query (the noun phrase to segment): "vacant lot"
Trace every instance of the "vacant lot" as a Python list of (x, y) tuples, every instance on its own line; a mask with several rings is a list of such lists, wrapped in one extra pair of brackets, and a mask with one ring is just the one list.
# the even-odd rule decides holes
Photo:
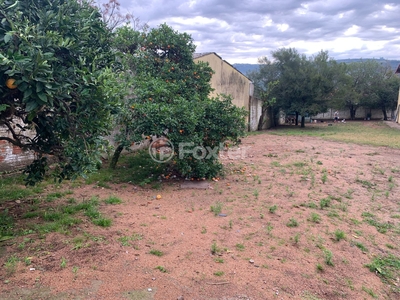
[[(44, 183), (32, 189), (21, 187), (19, 179), (5, 178), (0, 185), (1, 226), (0, 259), (1, 299), (374, 299), (400, 299), (400, 143), (400, 131), (391, 130), (384, 123), (371, 123), (319, 125), (303, 129), (287, 127), (244, 138), (240, 146), (245, 158), (225, 159), (226, 175), (217, 181), (210, 181), (208, 189), (181, 189), (183, 181), (166, 174), (154, 183), (147, 177), (137, 184), (133, 177), (155, 166), (135, 163), (127, 159), (116, 173), (101, 173), (88, 180), (59, 185)], [(154, 168), (150, 173), (159, 175), (163, 172)]]

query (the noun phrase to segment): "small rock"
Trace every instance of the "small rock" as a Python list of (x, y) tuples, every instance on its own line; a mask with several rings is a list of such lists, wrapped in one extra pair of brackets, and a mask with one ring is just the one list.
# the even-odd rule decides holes
[(182, 296), (180, 296), (176, 299), (179, 300), (184, 300), (184, 297)]
[(150, 288), (146, 289), (149, 291), (147, 292), (152, 292), (152, 289)]
[(30, 271), (35, 271), (35, 268), (30, 268)]
[(157, 279), (153, 277), (152, 279), (153, 281)]
[(14, 201), (18, 204), (20, 204), (22, 202), (19, 200)]
[(254, 260), (252, 258), (251, 260), (250, 258), (249, 263), (254, 264)]
[(217, 216), (223, 217), (227, 217), (227, 214), (221, 213)]

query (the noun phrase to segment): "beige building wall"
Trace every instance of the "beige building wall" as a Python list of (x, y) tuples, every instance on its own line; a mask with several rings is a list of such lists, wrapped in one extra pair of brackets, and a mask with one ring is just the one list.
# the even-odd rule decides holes
[(214, 71), (211, 81), (211, 85), (214, 90), (210, 95), (211, 97), (215, 97), (219, 94), (224, 94), (231, 95), (233, 99), (233, 104), (239, 107), (244, 107), (248, 112), (250, 108), (250, 98), (252, 95), (252, 82), (245, 76), (215, 53), (211, 52), (212, 53), (199, 54), (195, 54), (194, 61), (199, 62), (197, 61), (207, 62)]
[(396, 113), (396, 122), (399, 123), (400, 123), (400, 89), (399, 87), (398, 100), (398, 101)]

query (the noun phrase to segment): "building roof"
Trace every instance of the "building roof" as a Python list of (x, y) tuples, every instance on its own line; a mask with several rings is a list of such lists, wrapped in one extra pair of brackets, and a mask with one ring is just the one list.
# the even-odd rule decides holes
[(229, 65), (238, 72), (244, 76), (250, 81), (251, 81), (246, 75), (241, 72), (236, 68), (228, 62), (227, 61), (222, 59), (223, 58), (216, 53), (214, 52), (205, 52), (203, 53), (193, 53), (192, 57), (195, 59), (212, 54), (216, 55), (218, 57), (222, 60)]
[(218, 56), (215, 52), (206, 52), (202, 53), (193, 53), (193, 59), (196, 59), (210, 54), (214, 54)]
[(395, 74), (400, 74), (400, 63), (399, 66), (398, 65), (396, 72), (395, 70)]

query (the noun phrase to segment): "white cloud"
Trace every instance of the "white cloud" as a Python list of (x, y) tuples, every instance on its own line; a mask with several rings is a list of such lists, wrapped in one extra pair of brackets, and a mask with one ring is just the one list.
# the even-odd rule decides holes
[(354, 58), (383, 57), (387, 59), (400, 59), (400, 41), (399, 37), (400, 29), (398, 18), (400, 14), (400, 5), (398, 1), (356, 0), (310, 0), (305, 3), (295, 0), (266, 1), (262, 0), (200, 0), (119, 0), (122, 6), (145, 22), (154, 27), (165, 22), (180, 32), (188, 32), (194, 38), (198, 52), (216, 52), (224, 59), (231, 63), (244, 62), (257, 63), (257, 58), (270, 55), (272, 51), (282, 47), (295, 47), (299, 52), (309, 55), (314, 54), (322, 50), (328, 50), (330, 55), (336, 59), (345, 58)]
[(355, 35), (359, 32), (360, 28), (360, 27), (356, 25), (352, 25), (351, 27), (347, 29), (344, 33), (345, 36), (351, 36)]

